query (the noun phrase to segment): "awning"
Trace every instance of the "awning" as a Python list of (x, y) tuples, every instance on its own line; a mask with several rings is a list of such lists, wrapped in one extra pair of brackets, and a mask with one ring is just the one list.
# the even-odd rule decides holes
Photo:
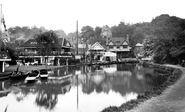
[(106, 57), (108, 56), (111, 57), (116, 57), (116, 53), (110, 52), (104, 52), (106, 53), (102, 56)]

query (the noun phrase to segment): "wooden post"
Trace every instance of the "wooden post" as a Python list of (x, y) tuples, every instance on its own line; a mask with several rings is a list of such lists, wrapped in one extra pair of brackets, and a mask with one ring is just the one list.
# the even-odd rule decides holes
[(76, 55), (78, 55), (78, 19), (76, 24), (77, 26), (77, 33), (76, 31), (77, 39), (77, 44), (76, 47), (77, 45), (77, 50)]
[(5, 70), (5, 62), (3, 60), (2, 65), (2, 72), (6, 71)]

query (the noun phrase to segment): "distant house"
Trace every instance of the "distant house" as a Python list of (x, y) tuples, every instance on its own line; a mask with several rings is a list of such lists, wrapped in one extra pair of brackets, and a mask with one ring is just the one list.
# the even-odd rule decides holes
[(126, 38), (122, 37), (115, 37), (107, 38), (106, 42), (107, 50), (107, 51), (111, 52), (115, 52), (116, 53), (118, 58), (124, 58), (128, 57), (128, 56), (130, 52), (131, 48), (129, 44), (129, 40), (128, 35)]
[(26, 63), (29, 62), (36, 62), (40, 64), (43, 64), (45, 61), (50, 62), (54, 60), (54, 58), (67, 57), (71, 57), (71, 51), (73, 48), (70, 43), (69, 41), (68, 41), (64, 38), (58, 38), (58, 46), (57, 46), (59, 50), (55, 51), (51, 51), (53, 52), (47, 56), (43, 56), (38, 52), (38, 48), (41, 48), (41, 45), (38, 44), (35, 39), (30, 39), (17, 47), (16, 49), (20, 51), (18, 54), (19, 55), (19, 59)]

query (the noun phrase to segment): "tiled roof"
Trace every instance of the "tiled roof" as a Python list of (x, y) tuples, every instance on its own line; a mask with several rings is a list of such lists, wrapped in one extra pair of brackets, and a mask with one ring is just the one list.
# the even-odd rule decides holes
[(114, 45), (120, 46), (121, 44), (122, 46), (124, 42), (127, 42), (129, 45), (129, 42), (123, 37), (111, 37), (113, 38), (109, 38), (108, 43), (108, 45), (111, 41)]
[(100, 46), (99, 42), (97, 42), (93, 44), (89, 49), (90, 50), (105, 50), (105, 49), (101, 44)]
[(24, 47), (25, 48), (29, 47), (30, 49), (30, 47), (34, 48), (38, 47), (38, 45), (35, 39), (30, 39), (17, 47), (20, 47), (18, 48)]

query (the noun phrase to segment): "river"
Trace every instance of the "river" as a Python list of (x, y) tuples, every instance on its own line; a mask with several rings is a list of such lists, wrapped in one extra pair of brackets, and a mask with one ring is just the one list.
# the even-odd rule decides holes
[(143, 66), (136, 64), (113, 64), (115, 65), (95, 66), (87, 66), (69, 67), (65, 67), (55, 71), (51, 71), (47, 80), (39, 80), (33, 83), (26, 84), (24, 80), (14, 81), (0, 81), (0, 112), (99, 112), (105, 108), (111, 106), (118, 106), (131, 100), (137, 98), (138, 94), (157, 86), (163, 83), (164, 79), (160, 73), (150, 68), (144, 68)]

